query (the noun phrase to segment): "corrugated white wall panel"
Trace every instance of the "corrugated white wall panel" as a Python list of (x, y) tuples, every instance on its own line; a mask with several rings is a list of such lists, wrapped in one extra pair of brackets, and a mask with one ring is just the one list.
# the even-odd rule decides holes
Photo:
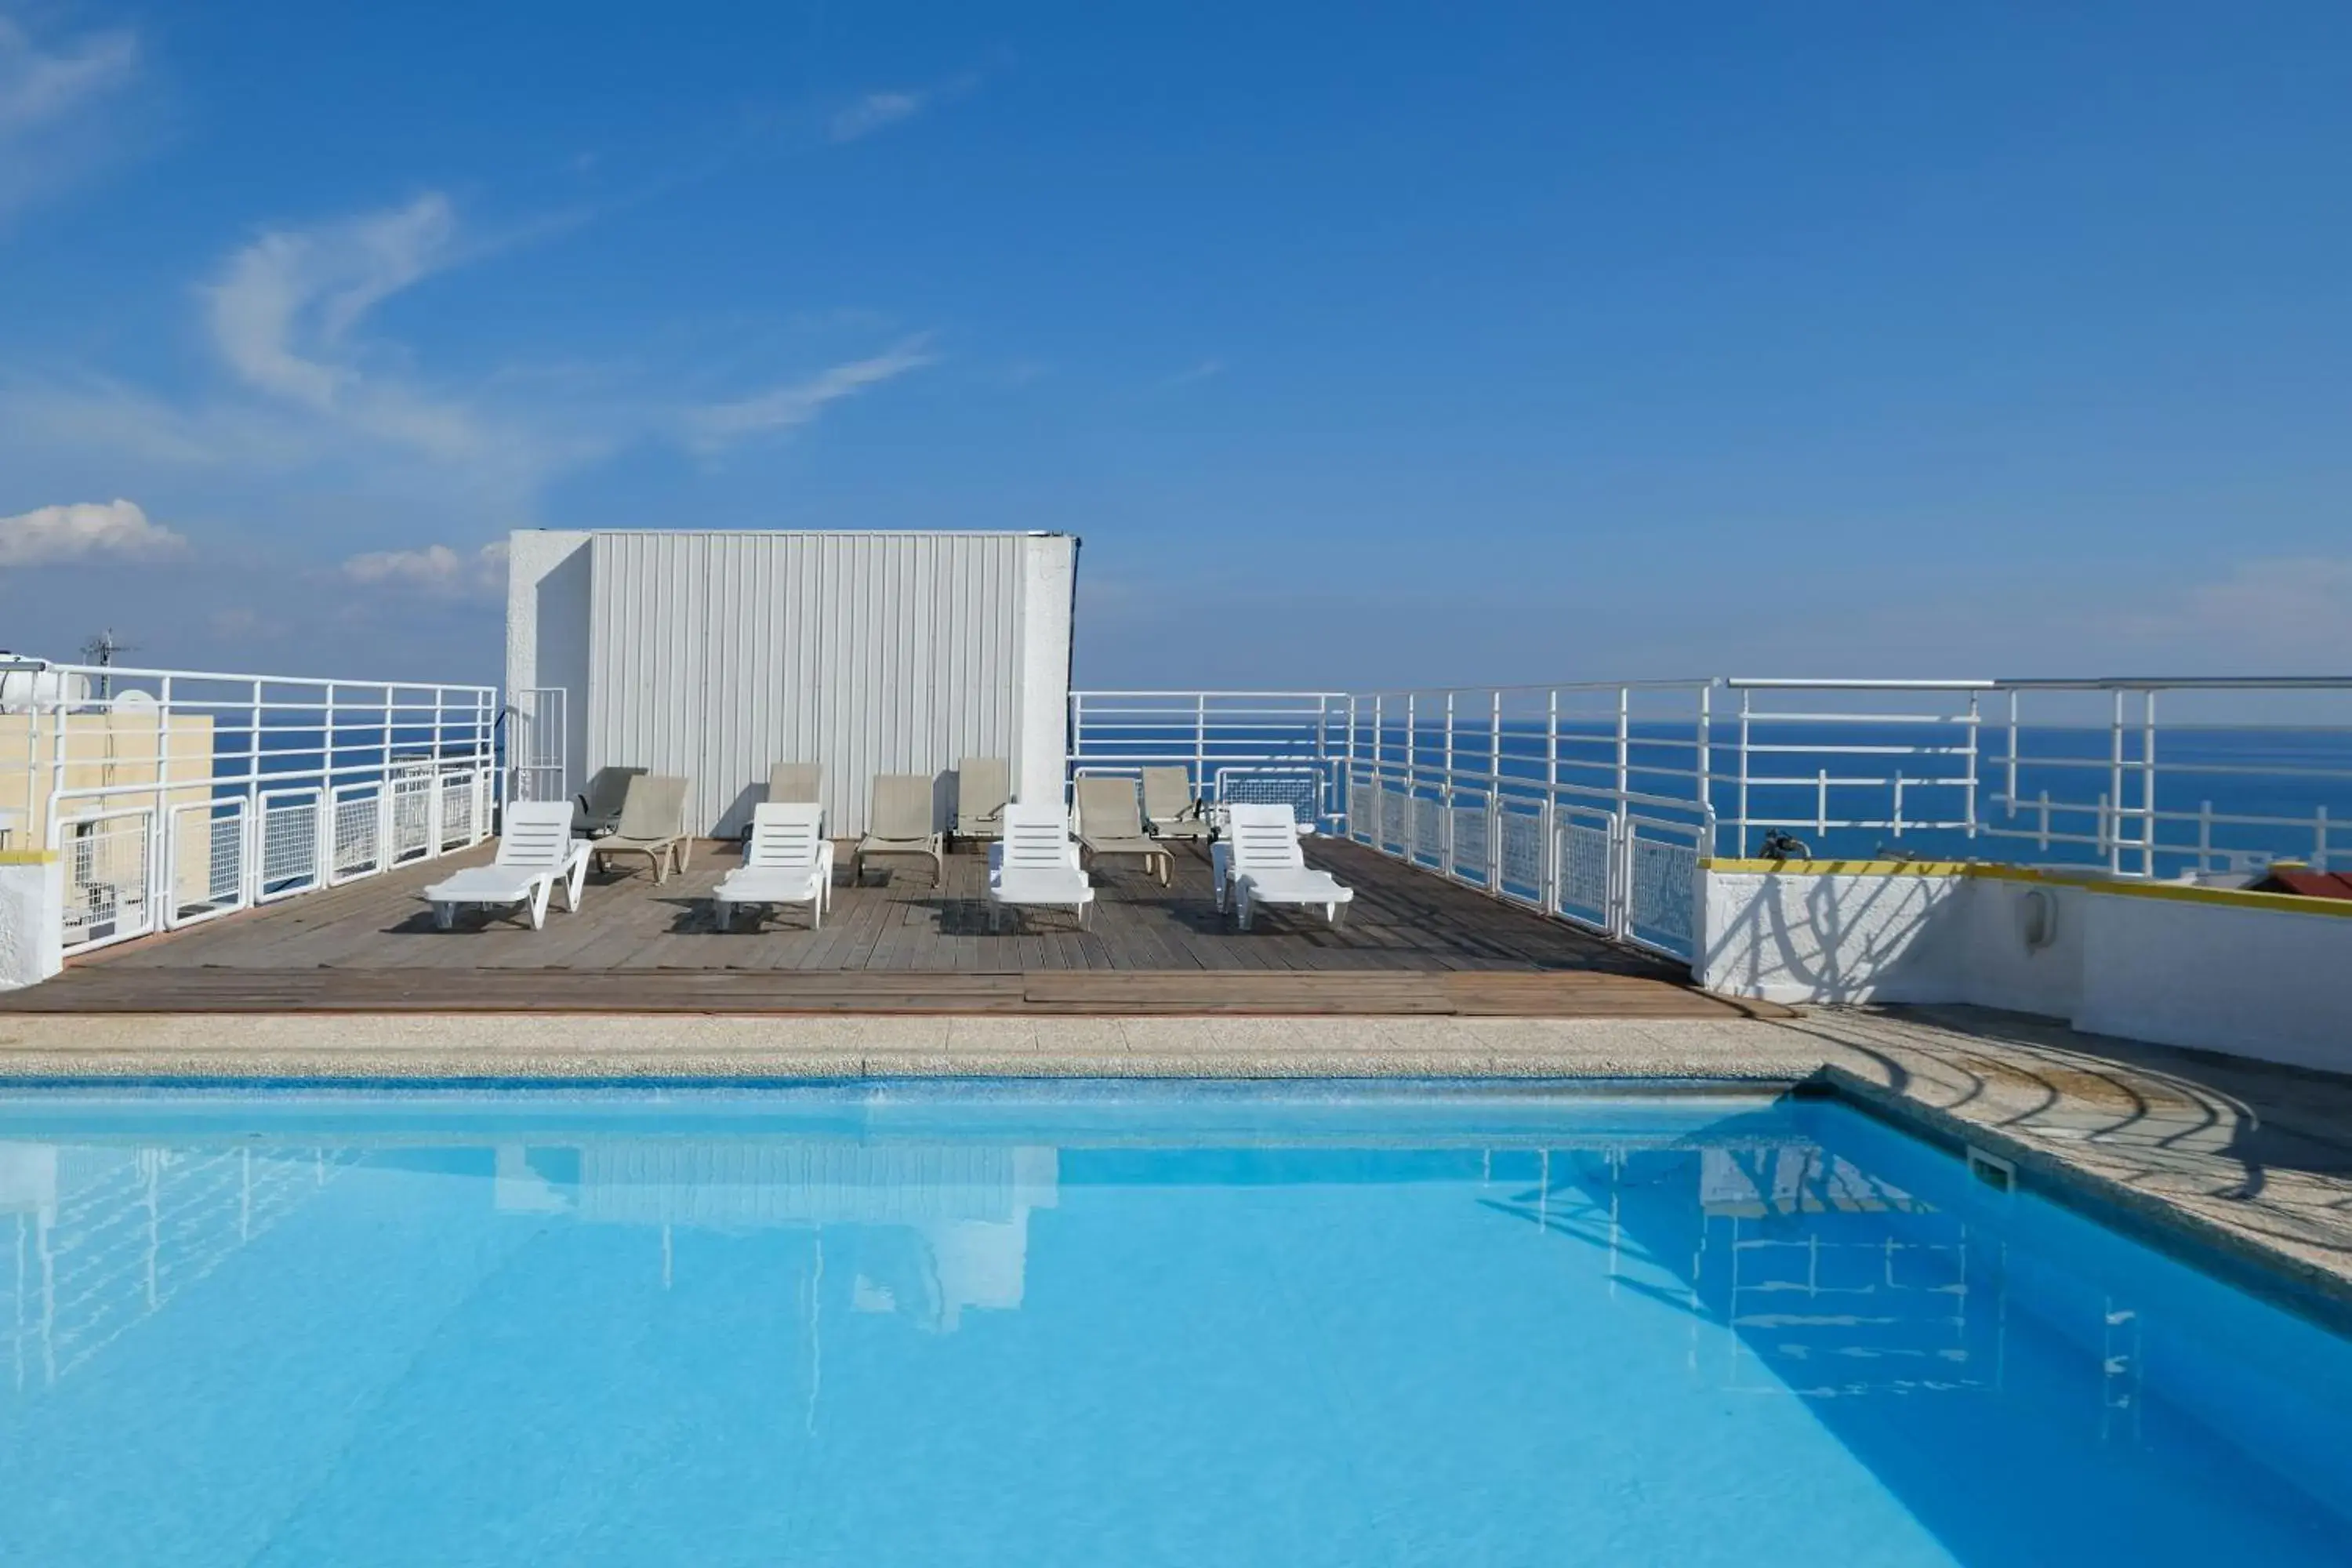
[[(736, 832), (762, 796), (770, 765), (782, 760), (824, 763), (829, 826), (839, 837), (863, 831), (868, 783), (876, 773), (927, 773), (938, 777), (941, 822), (951, 808), (951, 771), (961, 755), (1004, 756), (1023, 773), (1024, 677), (1036, 652), (1024, 653), (1024, 559), (1041, 549), (1066, 556), (1076, 542), (1062, 537), (936, 533), (722, 533), (652, 531), (598, 532), (593, 539), (590, 672), (585, 717), (587, 767), (629, 763), (692, 778), (694, 822), (701, 832)], [(1035, 627), (1067, 641), (1066, 604)]]

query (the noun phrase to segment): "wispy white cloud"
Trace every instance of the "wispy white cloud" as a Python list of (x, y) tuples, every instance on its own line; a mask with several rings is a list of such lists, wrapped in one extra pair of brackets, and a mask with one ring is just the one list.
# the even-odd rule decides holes
[(124, 499), (104, 503), (77, 503), (47, 506), (0, 519), (0, 567), (17, 568), (110, 560), (145, 563), (174, 559), (185, 553), (188, 542), (181, 535), (151, 521), (140, 506)]
[(929, 85), (871, 90), (835, 110), (826, 121), (827, 139), (837, 144), (854, 142), (915, 119), (931, 110), (968, 95), (978, 88), (982, 78), (979, 70), (969, 70)]
[(16, 23), (0, 16), (0, 218), (85, 176), (119, 142), (127, 95), (142, 76), (143, 61), (139, 34), (127, 28), (98, 31), (44, 46)]
[(417, 549), (362, 553), (343, 561), (339, 572), (348, 582), (365, 586), (415, 591), (440, 596), (491, 596), (505, 592), (509, 547), (502, 540), (465, 553), (439, 542)]
[(1181, 386), (1208, 380), (1222, 374), (1226, 367), (1222, 358), (1209, 357), (1166, 378), (1160, 384), (1167, 387)]
[(837, 143), (855, 141), (914, 117), (924, 110), (930, 97), (926, 91), (900, 89), (872, 91), (834, 114), (828, 123), (829, 139)]
[(2234, 563), (2219, 578), (2191, 584), (2170, 599), (2110, 617), (2114, 629), (2130, 637), (2230, 659), (2271, 658), (2311, 663), (2352, 658), (2352, 622), (2345, 613), (2352, 602), (2352, 557), (2304, 556), (2250, 559)]
[(740, 439), (797, 428), (815, 419), (826, 406), (934, 363), (937, 357), (928, 350), (928, 337), (918, 336), (907, 339), (878, 355), (834, 366), (806, 379), (781, 385), (742, 399), (703, 405), (688, 411), (683, 423), (686, 440), (692, 448), (706, 455), (715, 453)]

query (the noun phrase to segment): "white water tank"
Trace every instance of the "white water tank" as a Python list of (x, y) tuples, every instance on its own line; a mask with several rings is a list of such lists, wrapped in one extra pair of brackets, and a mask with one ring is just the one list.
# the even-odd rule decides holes
[[(62, 703), (68, 706), (88, 700), (88, 679), (83, 676), (49, 668), (46, 662), (0, 651), (0, 712), (23, 712), (35, 708), (54, 708)], [(4, 668), (12, 663), (37, 668)]]

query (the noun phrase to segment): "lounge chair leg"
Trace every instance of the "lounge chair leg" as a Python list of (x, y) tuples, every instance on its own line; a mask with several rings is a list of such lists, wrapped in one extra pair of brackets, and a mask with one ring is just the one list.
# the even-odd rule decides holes
[(552, 893), (552, 878), (536, 884), (531, 895), (527, 900), (529, 922), (533, 931), (543, 930), (545, 914)]
[(452, 903), (437, 903), (433, 906), (433, 914), (436, 928), (444, 931), (453, 930), (458, 906)]

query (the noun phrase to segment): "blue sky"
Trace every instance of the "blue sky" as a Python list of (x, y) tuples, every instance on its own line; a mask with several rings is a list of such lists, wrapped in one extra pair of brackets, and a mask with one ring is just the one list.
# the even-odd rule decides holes
[(1393, 683), (1724, 673), (1977, 674), (2340, 670), (2352, 663), (2352, 8), (2329, 5), (1477, 6), (424, 5), (0, 4), (0, 643), (59, 657), (110, 622), (151, 661), (307, 673), (497, 677), (501, 609), (493, 545), (512, 526), (1022, 527), (1081, 533), (1082, 682)]

